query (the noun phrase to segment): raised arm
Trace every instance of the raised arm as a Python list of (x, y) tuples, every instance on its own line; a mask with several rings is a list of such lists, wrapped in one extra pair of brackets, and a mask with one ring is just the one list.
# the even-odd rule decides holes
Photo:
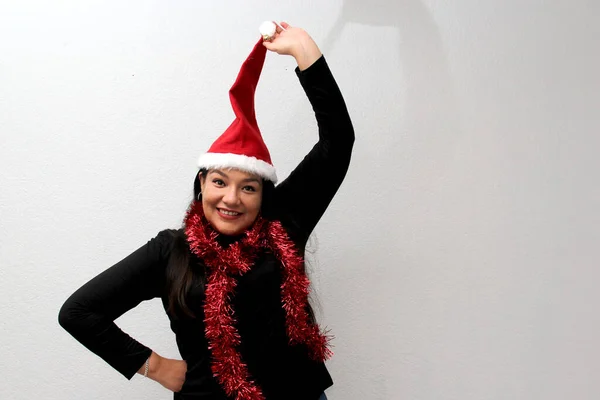
[(282, 22), (285, 31), (279, 29), (274, 41), (265, 43), (266, 47), (281, 54), (291, 54), (299, 64), (296, 73), (314, 111), (317, 122), (319, 137), (318, 141), (302, 161), (284, 181), (276, 187), (276, 200), (283, 212), (290, 216), (306, 238), (308, 237), (325, 211), (342, 183), (348, 169), (355, 137), (353, 127), (342, 95), (324, 57), (311, 37), (299, 28), (294, 28)]

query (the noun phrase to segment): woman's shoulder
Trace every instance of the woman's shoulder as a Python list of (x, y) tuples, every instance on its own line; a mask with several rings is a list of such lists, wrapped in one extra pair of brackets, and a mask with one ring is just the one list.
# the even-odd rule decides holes
[(277, 212), (276, 217), (270, 222), (278, 224), (282, 227), (289, 238), (293, 242), (297, 249), (302, 252), (306, 245), (308, 238), (308, 236), (296, 219), (289, 213), (281, 212)]
[(157, 239), (166, 240), (171, 240), (174, 238), (183, 236), (184, 234), (183, 228), (178, 229), (174, 229), (168, 228), (166, 229), (160, 230), (156, 236)]
[(185, 235), (183, 229), (164, 229), (159, 232), (156, 236), (149, 241), (149, 245), (152, 251), (156, 251), (160, 254), (161, 258), (168, 258), (170, 255), (175, 245), (178, 241), (185, 240)]

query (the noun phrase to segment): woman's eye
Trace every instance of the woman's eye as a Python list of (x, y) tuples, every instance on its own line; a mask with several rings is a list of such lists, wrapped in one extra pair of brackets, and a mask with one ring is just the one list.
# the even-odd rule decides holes
[(246, 186), (245, 185), (244, 190), (252, 192), (256, 192), (256, 189), (252, 186)]
[(213, 182), (215, 184), (218, 186), (220, 186), (224, 185), (224, 184), (223, 180), (219, 179), (214, 179)]

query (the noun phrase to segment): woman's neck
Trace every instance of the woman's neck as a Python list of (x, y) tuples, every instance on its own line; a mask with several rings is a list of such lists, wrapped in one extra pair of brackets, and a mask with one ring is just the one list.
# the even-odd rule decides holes
[(244, 237), (246, 235), (243, 233), (241, 234), (235, 235), (231, 235), (219, 234), (216, 238), (217, 243), (222, 247), (225, 248), (229, 247), (232, 244), (238, 241)]

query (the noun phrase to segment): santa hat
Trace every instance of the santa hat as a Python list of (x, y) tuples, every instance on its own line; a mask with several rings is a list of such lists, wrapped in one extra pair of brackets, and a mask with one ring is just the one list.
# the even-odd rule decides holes
[(255, 174), (274, 183), (278, 182), (276, 172), (272, 164), (270, 155), (261, 135), (256, 119), (254, 101), (255, 92), (265, 59), (266, 49), (261, 38), (256, 44), (241, 68), (235, 82), (229, 92), (231, 104), (235, 115), (235, 119), (222, 135), (214, 142), (208, 151), (200, 156), (198, 160), (198, 166), (205, 169), (232, 168), (238, 169)]

